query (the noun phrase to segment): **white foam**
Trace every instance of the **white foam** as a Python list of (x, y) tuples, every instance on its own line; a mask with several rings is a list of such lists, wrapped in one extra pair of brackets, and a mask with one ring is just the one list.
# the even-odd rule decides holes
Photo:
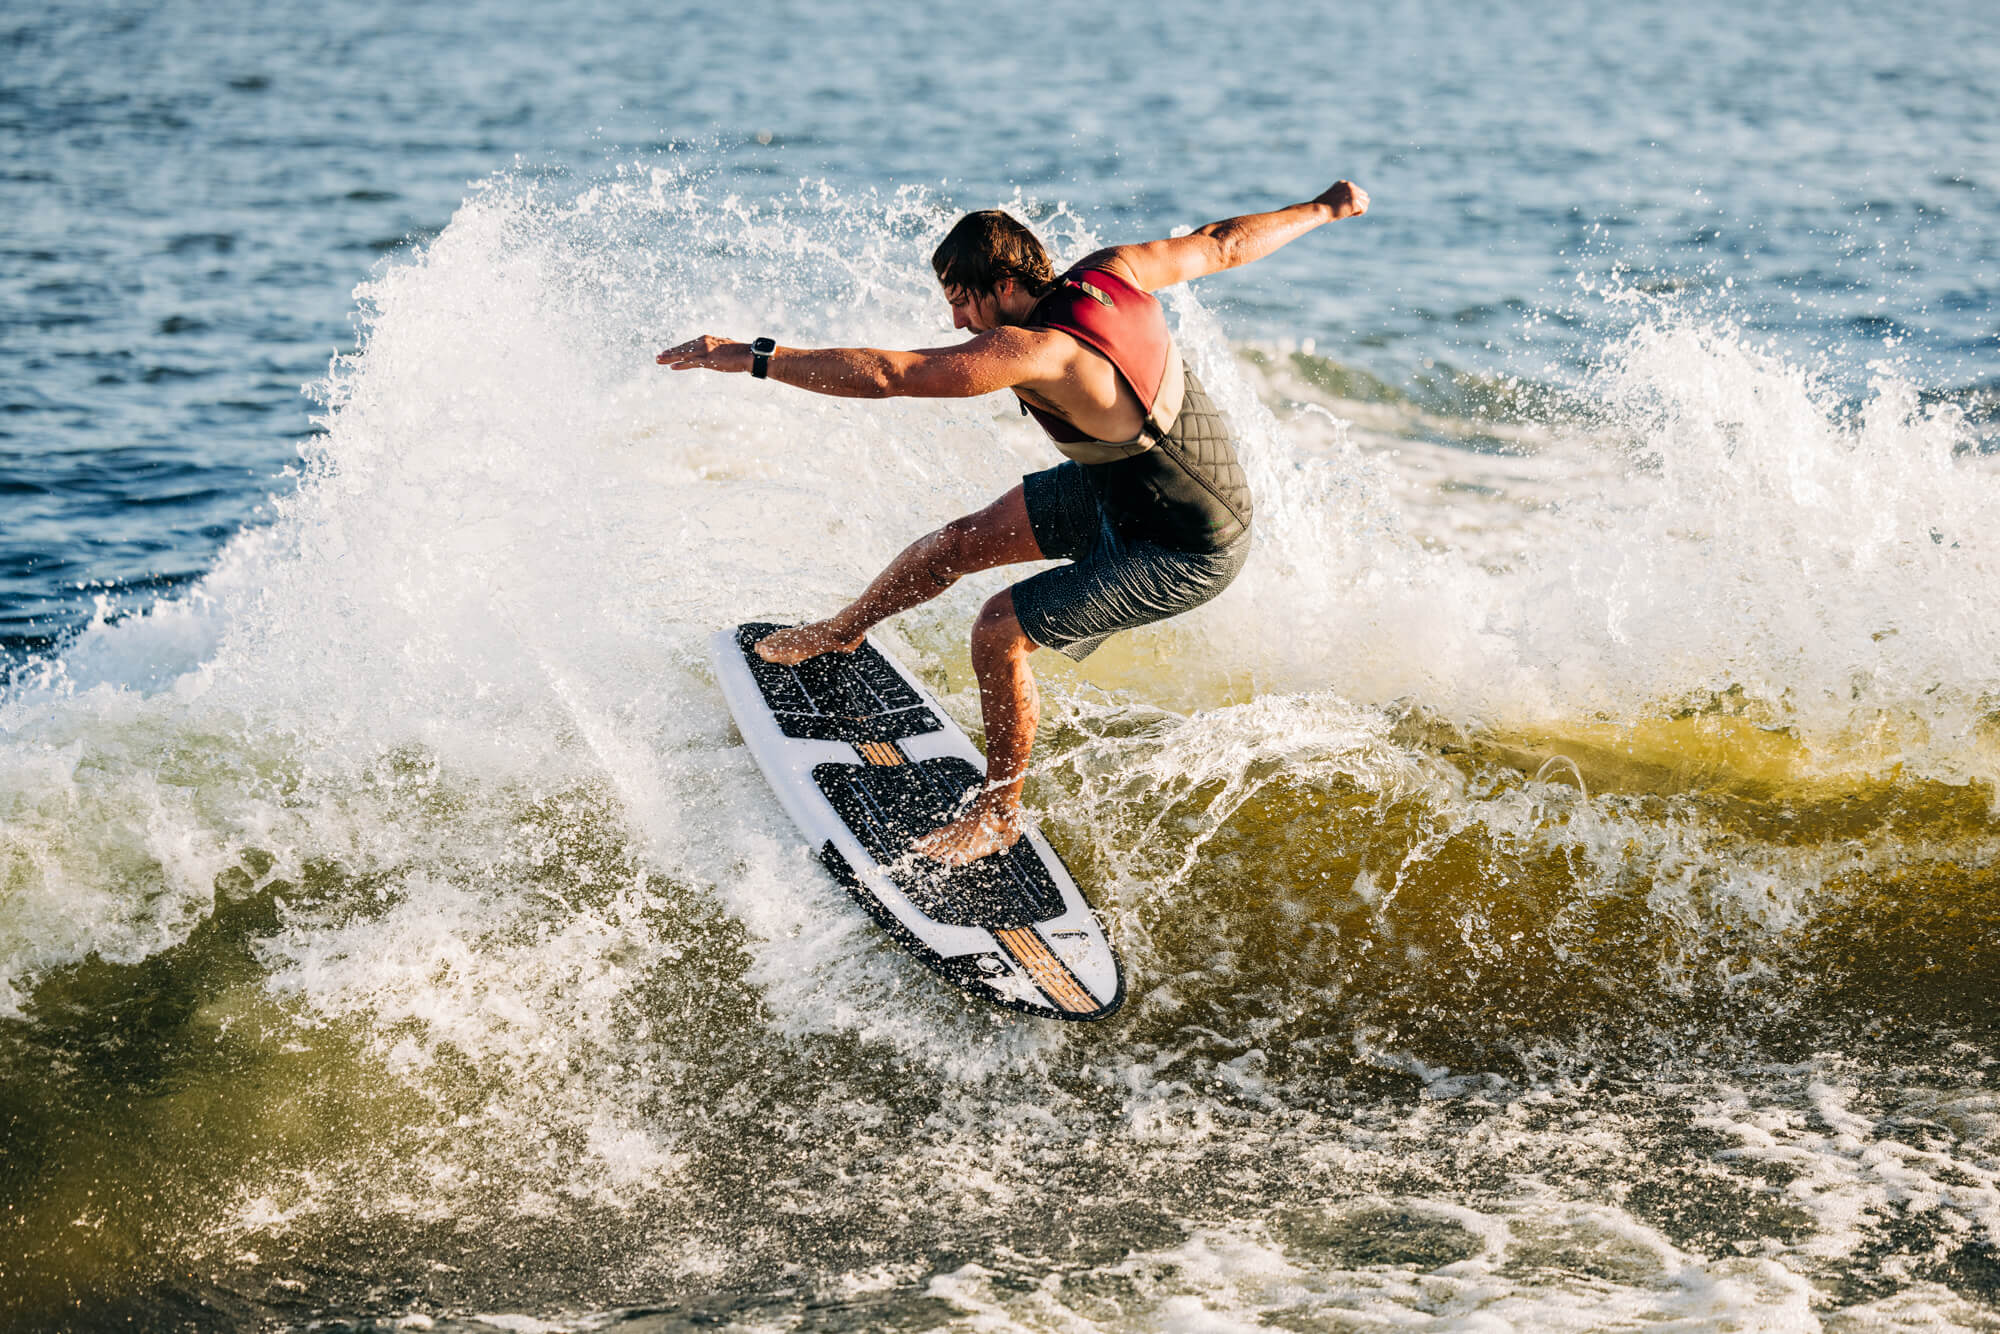
[(1335, 1248), (1345, 1226), (1353, 1243), (1367, 1245), (1379, 1218), (1418, 1219), (1457, 1229), (1476, 1243), (1469, 1256), (1434, 1267), (1416, 1263), (1342, 1267), (1336, 1255), (1306, 1243), (1287, 1246), (1261, 1225), (1196, 1226), (1178, 1247), (1136, 1253), (1107, 1271), (1126, 1280), (1117, 1320), (1101, 1324), (1092, 1303), (1071, 1296), (1059, 1271), (1029, 1287), (977, 1264), (932, 1279), (927, 1292), (950, 1303), (970, 1327), (984, 1330), (1099, 1329), (1247, 1330), (1273, 1328), (1390, 1328), (1484, 1334), (1517, 1331), (1578, 1331), (1629, 1326), (1684, 1331), (1803, 1331), (1820, 1329), (1810, 1286), (1769, 1260), (1736, 1258), (1707, 1260), (1685, 1254), (1657, 1234), (1602, 1208), (1584, 1205), (1527, 1205), (1492, 1214), (1430, 1202), (1375, 1198), (1354, 1201), (1326, 1215)]
[[(414, 1107), (377, 1145), (333, 1146), (328, 1162), (246, 1185), (235, 1212), (242, 1229), (291, 1228), (329, 1201), (421, 1219), (477, 1207), (543, 1219), (571, 1207), (630, 1209), (687, 1181), (689, 1089), (654, 989), (682, 980), (745, 1000), (746, 1040), (896, 1070), (938, 1097), (889, 1188), (951, 1191), (983, 1207), (1067, 1152), (1161, 1167), (1255, 1135), (1338, 1197), (1468, 1141), (1535, 1160), (1566, 1182), (1611, 1178), (1645, 1153), (1618, 1118), (1550, 1130), (1481, 1071), (1447, 1070), (1388, 1034), (1358, 1034), (1364, 1059), (1426, 1080), (1431, 1099), (1315, 1121), (1244, 1034), (1211, 1061), (1185, 1005), (1217, 980), (1171, 975), (1144, 930), (1243, 805), (1278, 781), (1419, 802), (1443, 839), (1457, 829), (1570, 858), (1585, 892), (1643, 883), (1670, 993), (1720, 926), (1775, 940), (1807, 917), (1837, 855), (1752, 845), (1684, 806), (1554, 799), (1466, 774), (1396, 730), (1411, 702), (1454, 723), (1642, 719), (1737, 686), (1838, 772), (1889, 766), (1959, 782), (1994, 773), (1994, 747), (1974, 740), (1996, 690), (1992, 472), (1952, 452), (1953, 427), (1885, 375), (1863, 420), (1844, 421), (1810, 379), (1715, 328), (1650, 321), (1610, 356), (1598, 431), (1536, 440), (1542, 488), (1571, 454), (1589, 463), (1560, 504), (1525, 509), (1519, 550), (1439, 539), (1486, 521), (1409, 513), (1394, 456), (1322, 417), (1280, 422), (1193, 296), (1172, 298), (1190, 356), (1242, 433), (1260, 510), (1256, 554), (1237, 588), (1185, 619), (1128, 636), (1082, 667), (1045, 670), (1050, 735), (1034, 784), (1053, 830), (1107, 870), (1097, 894), (1138, 981), (1123, 1037), (1021, 1023), (962, 1001), (888, 944), (809, 858), (733, 737), (700, 651), (717, 624), (830, 610), (917, 532), (986, 501), (1053, 455), (1005, 403), (855, 403), (650, 364), (656, 347), (704, 331), (918, 347), (952, 337), (921, 257), (950, 214), (922, 196), (850, 200), (808, 189), (785, 216), (703, 196), (701, 182), (636, 173), (568, 202), (503, 182), (471, 199), (434, 244), (366, 286), (364, 350), (331, 371), (326, 431), (269, 529), (240, 537), (196, 593), (82, 635), (61, 668), (0, 702), (6, 883), (0, 925), (0, 1002), (15, 1014), (36, 978), (90, 954), (130, 962), (174, 946), (228, 894), (289, 882), (279, 930), (261, 944), (268, 994)], [(1773, 1254), (1722, 1258), (1687, 1254), (1610, 1206), (1567, 1203), (1538, 1179), (1476, 1217), (1451, 1200), (1404, 1201), (1479, 1234), (1480, 1254), (1436, 1274), (1347, 1270), (1286, 1249), (1257, 1223), (1191, 1224), (1186, 1245), (1142, 1258), (1166, 1269), (1146, 1319), (1209, 1329), (1289, 1314), (1436, 1328), (1582, 1328), (1610, 1317), (1677, 1328), (1806, 1328), (1805, 1272), (1860, 1236), (1868, 1209), (1909, 1208), (1993, 1235), (1993, 1181), (1962, 1146), (1992, 1141), (1992, 1107), (1938, 1095), (1959, 1139), (1916, 1151), (1887, 1135), (1834, 1070), (1811, 1087), (1707, 1114), (1749, 1154), (1793, 1164), (1813, 1238)], [(1010, 576), (991, 572), (898, 623), (898, 648), (970, 723), (962, 641), (975, 607)], [(1056, 1288), (1019, 1302), (975, 1266), (932, 1281), (978, 1327), (1087, 1326)], [(1645, 1281), (1500, 1272), (1528, 1224), (1645, 1269)], [(830, 1070), (827, 1096), (854, 1125), (884, 1115), (862, 1076)], [(1378, 922), (1395, 910), (1397, 871), (1375, 867), (1352, 886)], [(1436, 1109), (1474, 1097), (1500, 1104), (1489, 1125), (1458, 1131)], [(693, 1249), (660, 1262), (690, 1272), (727, 1261)], [(1554, 1065), (1536, 1094), (1585, 1100)], [(1072, 254), (1090, 238), (1059, 217)]]

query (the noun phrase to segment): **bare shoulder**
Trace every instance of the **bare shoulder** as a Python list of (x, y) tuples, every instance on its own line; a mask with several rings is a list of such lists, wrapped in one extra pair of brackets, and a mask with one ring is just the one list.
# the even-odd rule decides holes
[(1106, 248), (1086, 258), (1084, 266), (1109, 269), (1141, 289), (1150, 292), (1211, 273), (1223, 266), (1219, 248), (1214, 237), (1204, 230), (1188, 235)]
[(1131, 245), (1119, 245), (1098, 250), (1088, 255), (1072, 267), (1076, 269), (1107, 270), (1141, 287), (1129, 253), (1144, 247)]
[(930, 397), (976, 396), (1019, 385), (1060, 381), (1067, 373), (1079, 345), (1058, 331), (1004, 326), (980, 333), (960, 344), (908, 352), (883, 354), (894, 369), (892, 394), (903, 396)]
[(1021, 382), (1061, 380), (1068, 375), (1071, 363), (1083, 348), (1070, 334), (1054, 329), (1009, 325), (994, 329), (974, 340), (986, 345), (994, 358), (1008, 362), (1021, 373)]
[(965, 352), (974, 356), (1020, 363), (1025, 367), (1045, 364), (1053, 357), (1060, 357), (1077, 346), (1074, 339), (1059, 330), (1017, 325), (1003, 325), (977, 335), (960, 346)]

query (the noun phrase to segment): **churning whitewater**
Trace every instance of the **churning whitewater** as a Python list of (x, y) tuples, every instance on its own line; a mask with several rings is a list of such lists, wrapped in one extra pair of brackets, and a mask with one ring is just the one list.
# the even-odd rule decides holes
[[(2000, 476), (1959, 415), (1885, 362), (1857, 400), (1735, 327), (1727, 310), (1616, 291), (1587, 296), (1606, 335), (1589, 377), (1475, 421), (1327, 391), (1341, 368), (1296, 347), (1231, 345), (1197, 291), (1167, 301), (1186, 355), (1238, 432), (1260, 515), (1249, 568), (1224, 597), (1177, 621), (1121, 636), (1081, 666), (1036, 655), (1046, 708), (1028, 804), (1101, 910), (1129, 970), (1125, 1012), (1089, 1029), (1039, 1023), (966, 1001), (888, 943), (803, 847), (734, 734), (702, 649), (717, 626), (826, 613), (916, 534), (983, 503), (1052, 456), (1008, 401), (852, 402), (655, 369), (652, 351), (696, 328), (783, 330), (787, 344), (939, 345), (949, 320), (923, 259), (965, 200), (815, 186), (752, 205), (702, 175), (641, 166), (581, 192), (502, 177), (361, 289), (362, 347), (332, 366), (299, 483), (187, 593), (91, 627), (18, 675), (0, 706), (0, 1055), (16, 1142), (0, 1248), (22, 1305), (184, 1284), (296, 1320), (438, 1312), (578, 1328), (642, 1305), (680, 1319), (789, 1330), (832, 1303), (866, 1324), (916, 1329), (1837, 1328), (1992, 1327), (2000, 1294), (2000, 1087), (1991, 999), (1999, 992)], [(965, 633), (996, 571), (885, 627), (884, 639), (977, 735)], [(1018, 198), (1061, 262), (1100, 243), (1083, 217)]]

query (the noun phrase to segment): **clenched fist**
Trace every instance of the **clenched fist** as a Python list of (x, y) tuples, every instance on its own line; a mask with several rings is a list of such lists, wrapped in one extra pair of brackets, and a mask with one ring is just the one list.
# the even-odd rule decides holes
[(1366, 212), (1370, 201), (1367, 192), (1350, 181), (1340, 180), (1311, 202), (1326, 204), (1333, 209), (1335, 220), (1358, 216)]

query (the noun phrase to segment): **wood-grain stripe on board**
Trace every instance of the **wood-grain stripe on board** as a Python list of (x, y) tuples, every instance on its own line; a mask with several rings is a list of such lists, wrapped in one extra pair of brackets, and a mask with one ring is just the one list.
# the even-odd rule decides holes
[(994, 935), (1021, 964), (1038, 986), (1061, 1008), (1072, 1013), (1088, 1013), (1099, 1009), (1099, 1005), (1031, 928), (995, 930)]

